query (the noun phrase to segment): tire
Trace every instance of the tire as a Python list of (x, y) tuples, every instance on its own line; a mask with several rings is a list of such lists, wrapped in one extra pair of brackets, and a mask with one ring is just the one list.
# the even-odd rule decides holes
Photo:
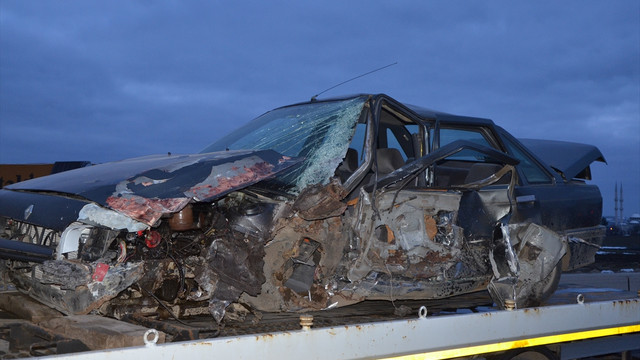
[(557, 360), (559, 359), (558, 355), (547, 348), (548, 347), (540, 346), (542, 347), (524, 348), (513, 350), (508, 351), (505, 353), (493, 358), (497, 360)]
[(533, 285), (529, 293), (518, 299), (518, 308), (533, 307), (540, 305), (551, 297), (558, 287), (562, 271), (562, 262), (558, 260), (558, 262), (551, 272), (547, 276), (547, 277)]

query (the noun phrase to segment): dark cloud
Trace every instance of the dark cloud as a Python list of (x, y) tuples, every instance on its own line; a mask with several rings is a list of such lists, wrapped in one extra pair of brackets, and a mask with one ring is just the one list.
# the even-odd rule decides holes
[(232, 128), (272, 108), (289, 103), (308, 100), (312, 95), (359, 74), (398, 61), (397, 65), (329, 91), (326, 96), (363, 92), (384, 92), (400, 100), (450, 112), (491, 118), (517, 136), (546, 138), (594, 143), (602, 149), (610, 165), (594, 166), (594, 175), (605, 196), (605, 213), (612, 213), (613, 183), (623, 181), (627, 211), (640, 212), (640, 5), (637, 1), (495, 2), (430, 2), (374, 3), (361, 1), (320, 3), (246, 1), (223, 5), (206, 1), (175, 2), (115, 1), (104, 2), (3, 0), (0, 4), (0, 163), (44, 162), (77, 159), (100, 162), (153, 153), (196, 151)]

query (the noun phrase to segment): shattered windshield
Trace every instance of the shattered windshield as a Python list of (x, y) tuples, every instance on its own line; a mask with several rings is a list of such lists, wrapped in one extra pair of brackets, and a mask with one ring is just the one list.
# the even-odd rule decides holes
[(327, 184), (344, 157), (362, 112), (367, 96), (363, 96), (346, 100), (310, 103), (276, 109), (264, 114), (204, 149), (202, 153), (218, 151), (248, 149), (270, 149), (287, 156), (304, 158), (303, 163), (292, 172), (279, 179), (288, 192), (296, 194), (306, 187), (313, 184)]

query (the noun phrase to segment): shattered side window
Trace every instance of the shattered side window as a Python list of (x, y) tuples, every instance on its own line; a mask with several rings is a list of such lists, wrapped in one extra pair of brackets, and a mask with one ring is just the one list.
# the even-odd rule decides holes
[(263, 115), (206, 148), (203, 152), (248, 149), (271, 149), (288, 156), (305, 158), (301, 166), (296, 169), (295, 173), (286, 179), (290, 192), (298, 193), (307, 186), (314, 184), (327, 184), (344, 157), (367, 98), (363, 96), (347, 100), (310, 103), (277, 109)]

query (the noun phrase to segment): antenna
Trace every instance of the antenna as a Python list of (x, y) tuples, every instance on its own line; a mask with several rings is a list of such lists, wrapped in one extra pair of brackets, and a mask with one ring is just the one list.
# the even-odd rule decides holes
[(373, 73), (384, 69), (397, 64), (397, 62), (392, 63), (371, 71), (365, 73), (357, 76), (348, 80), (342, 82), (329, 88), (324, 90), (317, 94), (313, 96), (312, 95), (311, 101), (315, 101), (318, 96), (330, 90), (349, 82)]

